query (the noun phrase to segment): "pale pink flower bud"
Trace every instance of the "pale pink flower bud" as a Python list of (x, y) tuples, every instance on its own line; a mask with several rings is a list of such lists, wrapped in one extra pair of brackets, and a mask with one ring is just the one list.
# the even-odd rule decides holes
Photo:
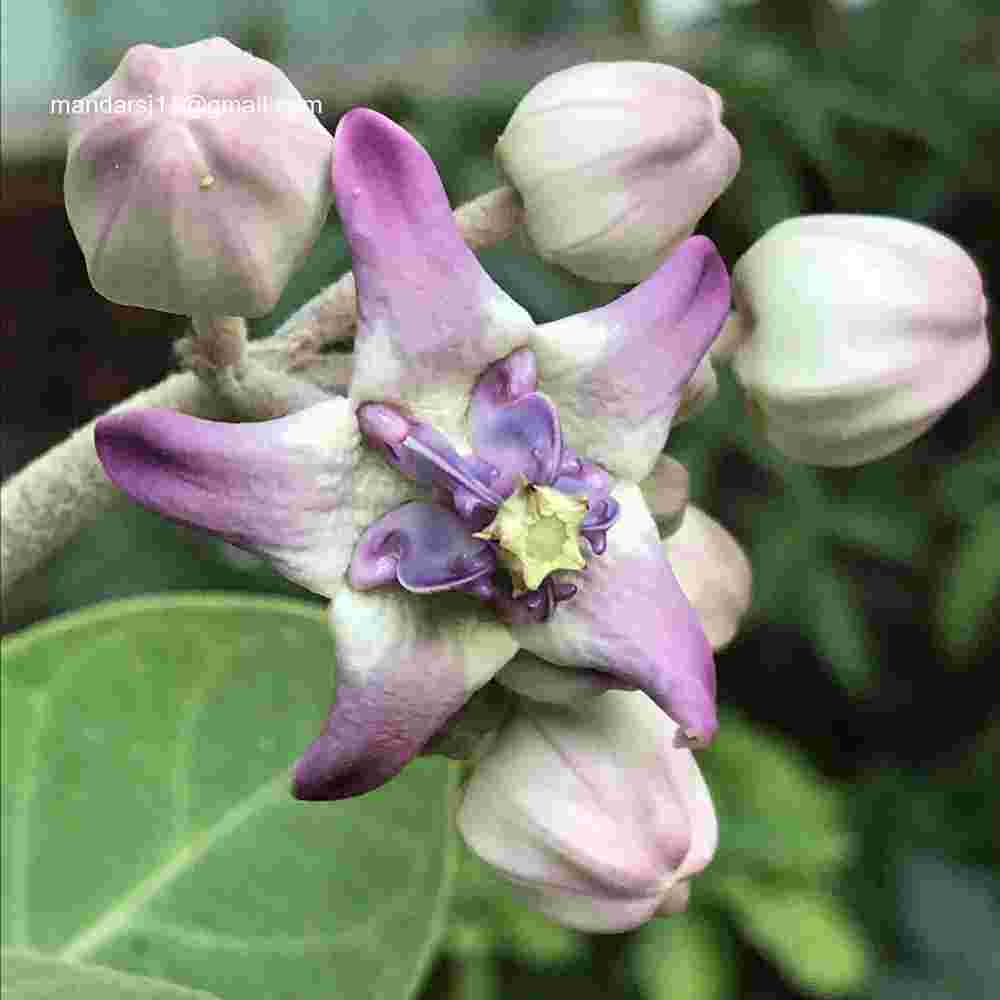
[(929, 228), (903, 220), (875, 216), (819, 215), (791, 218), (772, 228), (745, 253), (733, 271), (737, 328), (732, 363), (772, 444), (796, 460), (824, 466), (850, 466), (880, 458), (906, 445), (926, 430), (980, 378), (989, 361), (989, 348), (985, 320), (987, 305), (979, 272), (970, 257), (954, 242)]
[(661, 454), (649, 476), (639, 484), (645, 501), (654, 519), (661, 538), (666, 538), (678, 529), (682, 523), (690, 498), (690, 477), (685, 467), (678, 461), (665, 454)]
[(722, 104), (718, 94), (681, 69), (653, 62), (586, 63), (551, 75), (540, 82), (521, 100), (496, 147), (498, 165), (525, 202), (527, 232), (540, 255), (580, 276), (597, 281), (631, 283), (644, 279), (690, 234), (706, 210), (735, 177), (740, 161), (739, 145), (720, 120)]
[(531, 905), (568, 926), (592, 932), (613, 932), (635, 927), (655, 915), (683, 911), (690, 895), (687, 880), (705, 867), (713, 856), (719, 831), (709, 793), (691, 751), (674, 746), (677, 727), (641, 692), (613, 691), (570, 707), (524, 701), (472, 772), (457, 817), (460, 832), (471, 849), (513, 883)]
[(694, 505), (688, 504), (679, 527), (661, 543), (681, 588), (693, 607), (713, 649), (719, 649), (731, 641), (750, 605), (752, 580), (751, 564), (738, 542), (723, 526)]
[(330, 179), (332, 139), (282, 71), (218, 37), (169, 50), (142, 44), (130, 49), (111, 78), (85, 99), (85, 110), (74, 118), (64, 185), (67, 211), (95, 288), (111, 301), (177, 313), (254, 316), (272, 310), (290, 276), (311, 249), (333, 201)]

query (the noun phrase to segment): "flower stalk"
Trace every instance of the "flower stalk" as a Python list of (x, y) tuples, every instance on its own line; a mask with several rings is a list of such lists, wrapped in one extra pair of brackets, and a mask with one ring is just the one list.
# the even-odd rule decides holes
[[(357, 304), (353, 272), (348, 272), (302, 306), (272, 336), (246, 345), (241, 356), (246, 367), (232, 366), (232, 372), (221, 378), (210, 360), (230, 358), (231, 331), (222, 334), (228, 346), (224, 349), (217, 339), (216, 318), (209, 321), (209, 339), (179, 349), (184, 361), (190, 358), (194, 371), (173, 375), (115, 405), (107, 414), (145, 407), (167, 407), (192, 416), (232, 420), (253, 409), (252, 420), (300, 410), (312, 393), (342, 391), (349, 379), (351, 362), (344, 354), (322, 354), (323, 348), (352, 339), (357, 321)], [(0, 491), (4, 520), (0, 558), (0, 584), (5, 595), (23, 578), (46, 562), (90, 522), (112, 506), (121, 493), (108, 481), (92, 445), (96, 418), (9, 478)], [(483, 250), (510, 237), (522, 221), (519, 199), (511, 188), (500, 187), (454, 209), (455, 224), (471, 250)]]

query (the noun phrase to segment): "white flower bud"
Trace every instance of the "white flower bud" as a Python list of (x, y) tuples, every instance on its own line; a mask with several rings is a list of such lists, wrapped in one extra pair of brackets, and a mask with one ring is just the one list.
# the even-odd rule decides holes
[(684, 910), (690, 893), (687, 880), (706, 867), (716, 848), (718, 827), (709, 793), (691, 751), (674, 746), (677, 727), (642, 693), (613, 691), (569, 708), (525, 701), (471, 773), (456, 822), (468, 846), (514, 884), (531, 905), (566, 925), (593, 932), (614, 932), (637, 926), (653, 916)]
[(752, 572), (750, 562), (736, 539), (720, 524), (694, 505), (687, 504), (680, 527), (662, 542), (664, 550), (682, 590), (694, 608), (713, 649), (719, 649), (733, 639), (751, 603)]
[(312, 247), (333, 200), (330, 178), (332, 138), (279, 69), (217, 37), (170, 50), (143, 44), (130, 49), (110, 79), (81, 102), (84, 109), (73, 121), (65, 180), (66, 203), (71, 225), (84, 253), (93, 287), (112, 301), (182, 314), (261, 315), (273, 309), (288, 279)]
[(649, 476), (639, 484), (644, 499), (655, 520), (661, 538), (667, 537), (678, 529), (682, 523), (690, 498), (690, 478), (686, 469), (681, 463), (667, 455), (661, 453)]
[(771, 443), (793, 459), (823, 466), (850, 466), (880, 458), (906, 445), (926, 430), (982, 376), (989, 359), (984, 288), (975, 264), (957, 244), (932, 229), (904, 220), (872, 216), (820, 215), (791, 218), (772, 228), (745, 253), (733, 270), (733, 288), (738, 328), (731, 362)]
[(723, 192), (738, 171), (740, 154), (737, 142), (720, 121), (722, 103), (718, 94), (681, 69), (653, 62), (586, 63), (551, 75), (535, 86), (519, 103), (496, 147), (498, 165), (524, 200), (526, 229), (539, 254), (578, 275), (596, 281), (631, 283), (645, 279), (694, 228), (711, 203)]

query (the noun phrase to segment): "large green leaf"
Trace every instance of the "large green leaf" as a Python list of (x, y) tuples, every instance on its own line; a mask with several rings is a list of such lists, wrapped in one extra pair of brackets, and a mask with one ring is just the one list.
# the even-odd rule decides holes
[(159, 980), (129, 975), (104, 967), (64, 961), (32, 952), (5, 949), (2, 956), (3, 968), (3, 995), (6, 1000), (47, 1000), (72, 994), (75, 1000), (218, 1000), (212, 994), (192, 990)]
[(321, 611), (300, 601), (202, 594), (112, 602), (31, 628), (4, 643), (4, 944), (70, 961), (91, 962), (216, 993), (225, 1000), (358, 996), (396, 998), (413, 992), (441, 928), (453, 863), (448, 818), (454, 775), (445, 761), (421, 760), (383, 790), (343, 803), (299, 804), (288, 794), (288, 766), (318, 729), (331, 695), (333, 646)]

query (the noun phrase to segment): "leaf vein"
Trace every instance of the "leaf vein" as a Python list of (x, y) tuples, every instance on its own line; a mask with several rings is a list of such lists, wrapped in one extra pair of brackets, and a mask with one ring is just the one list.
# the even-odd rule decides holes
[(172, 857), (120, 898), (97, 919), (92, 926), (82, 931), (59, 952), (58, 957), (67, 961), (79, 961), (92, 956), (108, 943), (127, 930), (135, 917), (156, 897), (178, 878), (196, 865), (219, 843), (265, 809), (286, 799), (287, 772), (283, 771), (261, 785), (253, 793), (228, 809), (216, 823), (193, 838), (189, 843), (180, 845)]

